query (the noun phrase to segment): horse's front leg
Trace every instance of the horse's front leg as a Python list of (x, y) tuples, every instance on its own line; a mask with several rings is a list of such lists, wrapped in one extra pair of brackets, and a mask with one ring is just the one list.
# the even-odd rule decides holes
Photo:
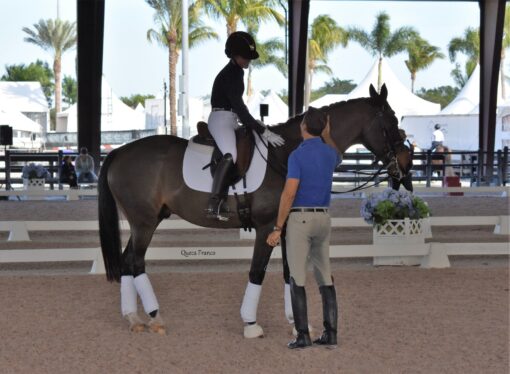
[(245, 293), (240, 311), (242, 319), (245, 325), (244, 330), (244, 338), (255, 338), (263, 336), (263, 329), (257, 322), (257, 312), (263, 281), (265, 276), (266, 270), (273, 248), (266, 243), (267, 236), (271, 232), (273, 225), (263, 225), (257, 228), (254, 250), (249, 275), (249, 281), (247, 285)]

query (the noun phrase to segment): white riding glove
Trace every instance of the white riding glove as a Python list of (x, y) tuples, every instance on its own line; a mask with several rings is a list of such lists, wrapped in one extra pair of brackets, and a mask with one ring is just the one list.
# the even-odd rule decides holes
[(262, 136), (267, 142), (273, 146), (280, 146), (284, 144), (285, 142), (283, 138), (279, 135), (273, 132), (266, 128), (264, 132), (263, 131)]

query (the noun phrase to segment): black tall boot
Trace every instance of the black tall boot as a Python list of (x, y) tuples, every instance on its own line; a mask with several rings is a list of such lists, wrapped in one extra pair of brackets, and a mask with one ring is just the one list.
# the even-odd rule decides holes
[(332, 284), (331, 286), (320, 286), (320, 292), (322, 297), (323, 311), (323, 320), (324, 330), (322, 334), (319, 338), (314, 341), (314, 344), (329, 346), (337, 346), (337, 328), (338, 310), (336, 296), (336, 292), (335, 288)]
[(221, 159), (215, 171), (214, 176), (211, 194), (206, 212), (208, 218), (227, 221), (229, 217), (222, 216), (220, 211), (222, 204), (226, 198), (228, 191), (230, 175), (230, 172), (234, 164), (231, 153), (227, 153)]
[(293, 278), (290, 278), (291, 300), (293, 313), (294, 317), (295, 327), (297, 331), (297, 335), (296, 339), (288, 343), (288, 348), (292, 349), (299, 348), (305, 348), (311, 346), (312, 342), (309, 334), (307, 312), (307, 304), (305, 287), (297, 286)]

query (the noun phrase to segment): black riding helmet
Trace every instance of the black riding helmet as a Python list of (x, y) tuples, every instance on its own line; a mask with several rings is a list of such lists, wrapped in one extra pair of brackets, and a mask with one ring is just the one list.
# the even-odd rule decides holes
[(260, 56), (256, 50), (256, 44), (252, 36), (246, 32), (238, 31), (231, 34), (228, 38), (225, 45), (225, 53), (227, 57), (231, 58), (236, 55), (238, 55), (244, 58), (252, 60), (256, 59)]

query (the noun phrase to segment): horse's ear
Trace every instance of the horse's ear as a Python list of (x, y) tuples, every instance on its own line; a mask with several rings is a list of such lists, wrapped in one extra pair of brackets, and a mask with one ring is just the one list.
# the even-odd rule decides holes
[(377, 92), (372, 84), (371, 83), (369, 89), (370, 97), (375, 99), (379, 96)]
[(381, 88), (380, 95), (381, 100), (383, 100), (383, 102), (386, 102), (388, 94), (388, 92), (387, 88), (385, 84), (383, 84)]

